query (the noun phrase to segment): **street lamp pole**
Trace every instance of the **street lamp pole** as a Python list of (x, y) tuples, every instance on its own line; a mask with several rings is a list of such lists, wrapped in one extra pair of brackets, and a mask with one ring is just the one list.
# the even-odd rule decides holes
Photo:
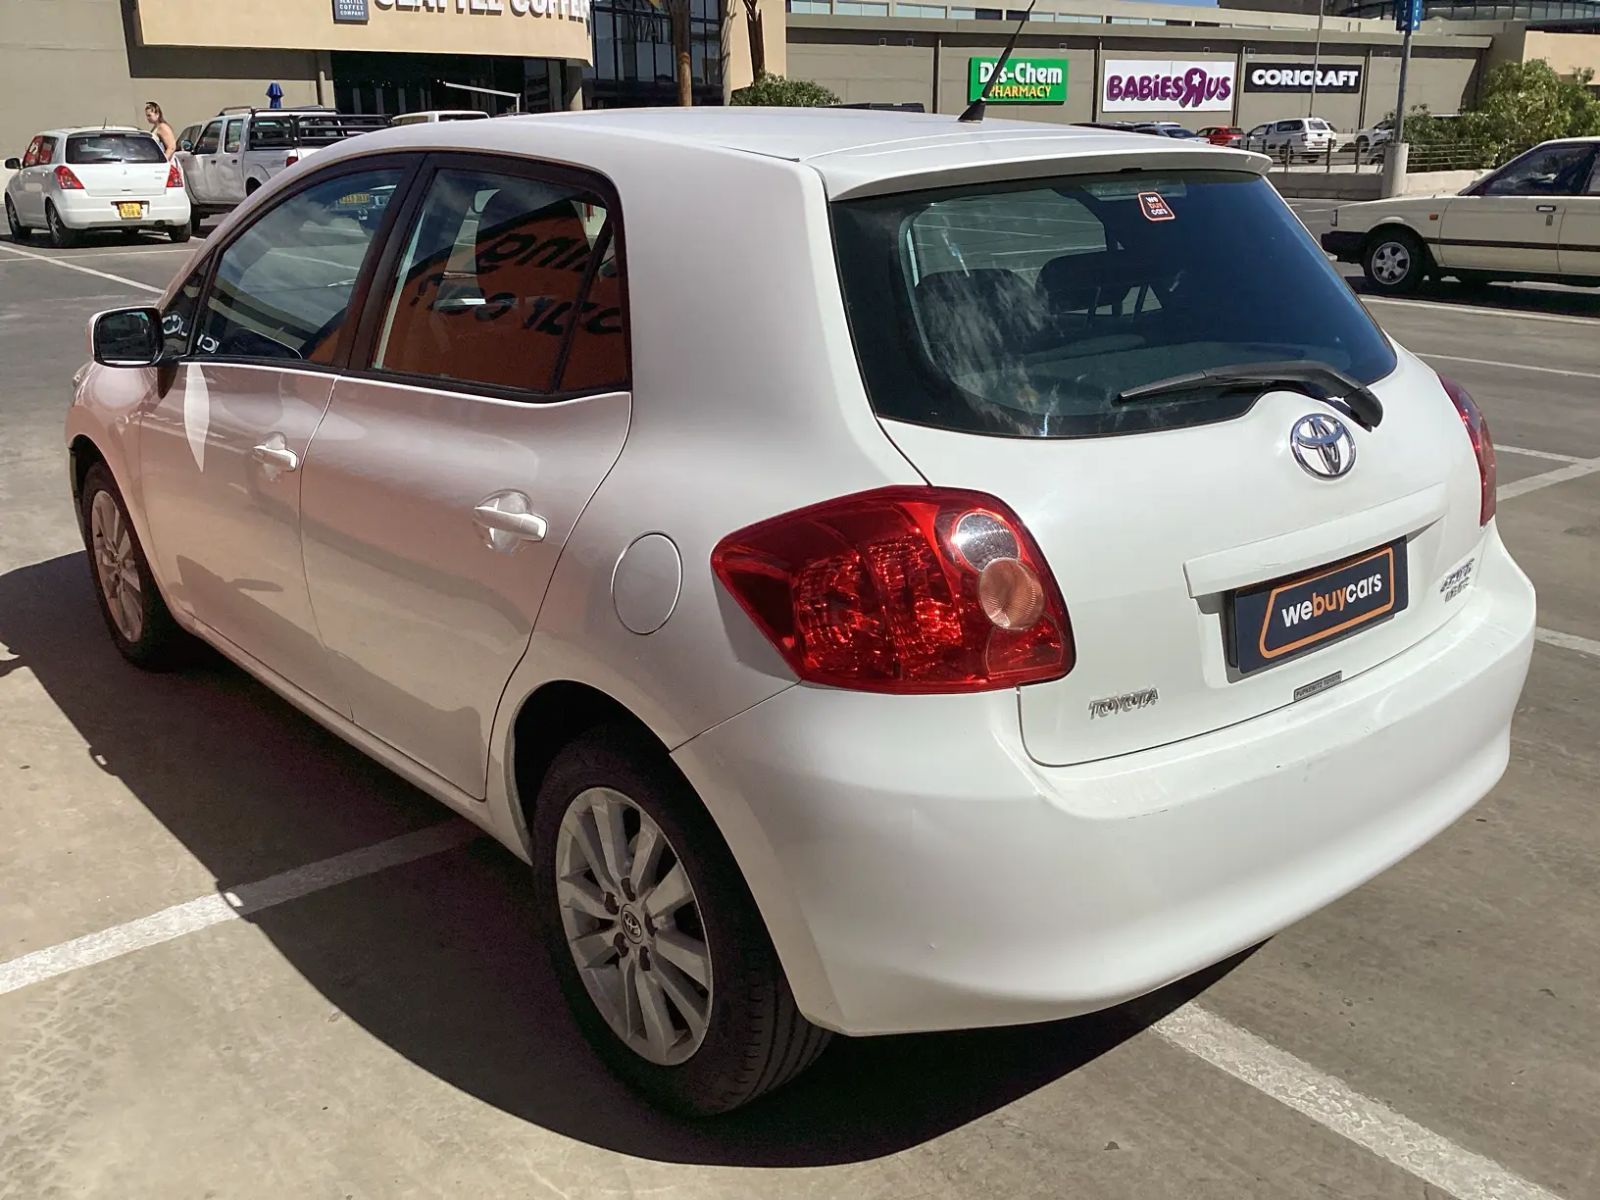
[(1318, 0), (1317, 26), (1315, 39), (1311, 82), (1307, 116), (1315, 116), (1314, 110), (1317, 87), (1317, 82), (1320, 66), (1320, 50), (1323, 33), (1324, 17), (1326, 6), (1326, 0)]

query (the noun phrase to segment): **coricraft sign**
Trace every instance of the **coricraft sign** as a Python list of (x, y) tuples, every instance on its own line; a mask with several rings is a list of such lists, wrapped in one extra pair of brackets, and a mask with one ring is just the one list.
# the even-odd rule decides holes
[(1172, 111), (1230, 111), (1235, 87), (1235, 62), (1226, 60), (1106, 60), (1100, 109), (1105, 112)]
[(501, 15), (508, 11), (517, 16), (556, 16), (585, 21), (589, 20), (590, 0), (372, 0), (379, 10), (408, 10), (430, 12), (443, 12), (453, 8), (455, 12), (485, 15)]
[(1286, 93), (1307, 93), (1311, 91), (1314, 73), (1317, 92), (1332, 94), (1356, 94), (1360, 92), (1362, 81), (1362, 66), (1322, 65), (1315, 69), (1308, 65), (1276, 62), (1253, 62), (1246, 68), (1244, 86), (1245, 92)]
[[(990, 90), (988, 100), (992, 103), (1015, 103), (1062, 104), (1066, 102), (1067, 59), (1011, 57)], [(969, 102), (977, 100), (993, 75), (998, 58), (971, 57), (969, 61)]]

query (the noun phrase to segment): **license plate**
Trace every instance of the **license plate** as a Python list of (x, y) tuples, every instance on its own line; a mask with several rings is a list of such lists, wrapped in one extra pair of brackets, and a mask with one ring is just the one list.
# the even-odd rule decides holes
[(1409, 598), (1404, 539), (1298, 576), (1235, 592), (1229, 606), (1230, 662), (1244, 675), (1304, 654), (1390, 617), (1405, 608)]
[(143, 202), (119, 202), (117, 206), (120, 217), (124, 219), (139, 219), (143, 213)]
[(367, 207), (372, 205), (373, 197), (371, 193), (362, 192), (346, 194), (337, 201), (339, 206), (348, 207)]

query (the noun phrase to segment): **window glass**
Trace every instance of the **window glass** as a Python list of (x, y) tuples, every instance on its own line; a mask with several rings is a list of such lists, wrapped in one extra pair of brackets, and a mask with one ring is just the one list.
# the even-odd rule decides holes
[(331, 363), (359, 270), (402, 172), (397, 168), (353, 172), (320, 181), (282, 201), (255, 222), (223, 251), (205, 303), (197, 354), (223, 357), (291, 359)]
[(252, 148), (260, 149), (265, 148), (271, 149), (292, 147), (294, 143), (292, 121), (286, 117), (271, 117), (257, 116), (252, 120), (250, 134), (250, 144)]
[(590, 283), (591, 264), (606, 228), (607, 213), (596, 197), (571, 186), (478, 170), (446, 169), (434, 176), (393, 286), (374, 365), (381, 370), (545, 393), (560, 389), (554, 377), (570, 330), (582, 332), (573, 352), (573, 388), (623, 382), (626, 375), (620, 307), (621, 281), (614, 261)]
[(1321, 360), (1369, 384), (1394, 370), (1395, 353), (1343, 280), (1264, 178), (1239, 172), (1187, 171), (1138, 176), (1071, 176), (1039, 182), (998, 183), (839, 202), (833, 206), (836, 252), (850, 325), (869, 398), (882, 416), (970, 432), (1032, 437), (1067, 437), (1127, 433), (1225, 419), (1246, 410), (1253, 396), (1202, 388), (1159, 401), (1117, 404), (1124, 390), (1206, 368), (1301, 359)]
[(1587, 143), (1537, 148), (1510, 164), (1490, 179), (1484, 189), (1486, 195), (1546, 195), (1575, 194), (1585, 177), (1594, 149)]
[(45, 165), (53, 161), (58, 139), (52, 137), (42, 136), (39, 140), (39, 145), (35, 161), (36, 165)]
[(1288, 120), (1278, 122), (1275, 128), (1277, 132), (1291, 132), (1298, 131), (1301, 127), (1301, 122), (1298, 120)]
[(24, 168), (36, 165), (39, 161), (39, 150), (43, 139), (36, 136), (30, 143), (22, 159), (22, 164)]
[(146, 134), (99, 133), (87, 135), (74, 135), (67, 139), (65, 161), (72, 164), (118, 163), (158, 163), (165, 160), (164, 151), (154, 138)]
[(203, 263), (185, 280), (166, 307), (162, 311), (162, 328), (165, 356), (180, 357), (188, 354), (196, 309), (208, 264)]
[(194, 152), (198, 154), (209, 154), (216, 153), (220, 144), (222, 121), (212, 121), (205, 127), (195, 148)]
[(240, 149), (242, 130), (244, 122), (242, 118), (229, 120), (226, 124), (224, 143), (224, 151), (228, 153), (236, 153)]

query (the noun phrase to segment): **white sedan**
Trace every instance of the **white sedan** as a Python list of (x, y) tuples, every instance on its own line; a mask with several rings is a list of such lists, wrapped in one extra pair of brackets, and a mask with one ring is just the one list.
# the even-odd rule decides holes
[(1220, 960), (1353, 889), (1454, 822), (1500, 778), (1533, 640), (1535, 595), (1496, 532), (1494, 447), (1472, 397), (1384, 336), (1262, 174), (1267, 159), (1205, 143), (1094, 129), (889, 112), (737, 109), (594, 112), (409, 127), (352, 138), (273, 180), (229, 217), (155, 305), (100, 314), (65, 427), (77, 511), (108, 635), (134, 664), (170, 667), (196, 637), (526, 858), (548, 960), (583, 1030), (615, 1071), (666, 1106), (701, 1113), (730, 1109), (793, 1077), (835, 1033), (865, 1035), (1039, 1021), (1111, 1006)]
[(1361, 264), (1370, 286), (1382, 292), (1403, 293), (1415, 290), (1428, 277), (1453, 277), (1466, 282), (1533, 280), (1600, 286), (1600, 137), (1553, 140), (1538, 145), (1455, 195), (1413, 196), (1343, 205), (1333, 211), (1333, 228), (1320, 238), (1325, 251), (1344, 261)]
[(12, 233), (20, 241), (37, 229), (46, 231), (52, 244), (61, 248), (75, 243), (83, 232), (113, 229), (165, 231), (176, 243), (190, 238), (190, 205), (179, 166), (168, 162), (159, 143), (149, 133), (137, 129), (104, 126), (43, 131), (32, 139), (23, 157), (7, 159), (4, 166), (16, 172), (5, 186), (5, 211)]

